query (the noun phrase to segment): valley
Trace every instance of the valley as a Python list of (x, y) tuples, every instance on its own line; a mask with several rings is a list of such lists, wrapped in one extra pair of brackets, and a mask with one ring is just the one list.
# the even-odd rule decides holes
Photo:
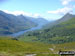
[[(54, 43), (55, 44), (65, 43), (70, 42), (74, 42), (75, 40), (75, 15), (71, 16), (73, 15), (68, 14), (67, 16), (63, 16), (62, 18), (58, 20), (53, 23), (51, 23), (43, 27), (42, 30), (39, 30), (27, 32), (23, 35), (19, 37), (19, 40), (23, 40), (24, 38), (24, 41), (28, 41), (29, 38), (30, 39), (32, 40), (29, 40), (29, 42), (42, 42), (52, 44)], [(63, 21), (63, 19), (66, 20), (67, 21)], [(50, 24), (52, 25), (54, 26), (50, 26)], [(71, 17), (71, 18), (70, 19), (70, 17)], [(72, 19), (72, 17), (73, 17), (73, 18)], [(66, 19), (64, 19), (64, 18), (65, 18)], [(69, 19), (68, 20), (68, 18), (69, 18)], [(61, 21), (62, 21), (62, 22), (61, 23)], [(48, 27), (47, 28), (47, 26), (48, 26)], [(44, 28), (46, 29), (43, 29)]]
[(18, 37), (22, 35), (26, 32), (31, 31), (38, 30), (42, 28), (42, 25), (40, 26), (33, 27), (24, 31), (25, 30), (15, 33), (14, 33), (10, 35), (7, 36)]
[[(4, 14), (1, 14), (1, 16), (0, 19), (2, 19), (2, 22), (0, 22), (1, 23), (0, 26), (2, 27), (0, 28), (0, 54), (1, 56), (61, 56), (58, 54), (59, 50), (62, 50), (62, 51), (75, 51), (75, 45), (74, 44), (75, 44), (75, 15), (70, 14), (69, 13), (65, 15), (61, 19), (57, 20), (56, 21), (50, 22), (49, 21), (42, 19), (39, 20), (37, 19), (37, 22), (36, 22), (36, 19), (35, 20), (31, 20), (32, 18), (31, 17), (26, 17), (22, 15), (19, 15), (18, 19), (19, 18), (19, 21), (20, 19), (23, 19), (23, 21), (21, 20), (22, 22), (19, 22), (20, 24), (24, 22), (25, 19), (27, 21), (28, 20), (29, 21), (29, 24), (28, 24), (28, 22), (27, 23), (28, 25), (30, 25), (30, 26), (27, 26), (31, 28), (24, 29), (24, 28), (22, 28), (22, 30), (18, 30), (17, 32), (15, 30), (17, 30), (19, 27), (22, 27), (20, 25), (17, 26), (18, 28), (13, 28), (14, 29), (14, 32), (13, 31), (11, 31), (11, 28), (10, 27), (14, 26), (15, 27), (16, 24), (18, 24), (18, 22), (17, 23), (15, 22), (15, 25), (14, 24), (12, 24), (14, 22), (10, 23), (10, 25), (9, 25), (9, 22), (10, 20), (13, 21), (9, 18), (10, 19), (9, 21), (3, 21), (3, 19), (6, 19), (6, 18), (2, 18), (2, 15), (4, 15), (5, 13)], [(8, 32), (13, 32), (13, 33), (10, 34), (6, 32), (6, 28)], [(33, 22), (34, 24), (33, 24), (34, 26), (32, 26), (32, 24), (31, 24)], [(8, 24), (6, 25), (5, 23), (7, 22)], [(24, 26), (24, 25), (22, 25), (23, 27), (25, 27), (26, 25)], [(5, 28), (3, 28), (4, 26), (6, 26)], [(5, 16), (3, 16), (3, 17), (5, 17)], [(29, 18), (31, 19), (29, 20)], [(25, 25), (26, 23), (24, 23)], [(7, 25), (9, 25), (8, 27)], [(2, 29), (4, 29), (2, 30)], [(2, 12), (3, 13), (3, 12)], [(8, 17), (9, 17), (9, 16)], [(7, 18), (8, 19), (8, 18)], [(13, 19), (13, 18), (12, 18)], [(17, 20), (16, 21), (17, 21)], [(3, 23), (4, 22), (4, 23)], [(46, 23), (45, 22), (46, 22)], [(30, 24), (31, 24), (31, 25)], [(32, 27), (31, 26), (32, 26)], [(9, 30), (10, 29), (10, 30)], [(3, 33), (4, 32), (4, 33)], [(6, 33), (6, 34), (5, 34)]]
[(75, 0), (0, 0), (0, 56), (75, 56)]
[[(0, 11), (0, 33), (1, 37), (3, 35), (9, 35), (20, 32), (21, 31), (25, 31), (32, 28), (33, 30), (33, 27), (38, 28), (39, 28), (43, 25), (49, 22), (43, 18), (36, 19), (32, 17), (28, 17), (23, 15), (18, 15), (18, 16), (11, 14), (5, 13), (7, 12)], [(36, 23), (36, 21), (37, 21), (37, 22)], [(39, 23), (41, 24), (38, 24)]]

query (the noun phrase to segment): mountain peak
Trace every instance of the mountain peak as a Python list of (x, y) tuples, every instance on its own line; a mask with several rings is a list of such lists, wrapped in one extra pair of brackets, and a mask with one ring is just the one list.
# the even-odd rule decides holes
[(75, 17), (75, 15), (68, 13), (66, 13), (62, 18), (57, 21), (65, 21)]

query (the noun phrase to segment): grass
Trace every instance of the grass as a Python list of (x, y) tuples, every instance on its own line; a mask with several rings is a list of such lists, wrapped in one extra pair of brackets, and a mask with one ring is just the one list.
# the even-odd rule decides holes
[(18, 40), (27, 42), (31, 42), (38, 39), (36, 38), (38, 37), (32, 36), (24, 36), (21, 38), (22, 37), (18, 38)]
[[(28, 54), (38, 54), (35, 56), (60, 56), (56, 53), (61, 49), (62, 50), (75, 50), (75, 42), (68, 43), (62, 44), (48, 44), (37, 42), (25, 42), (17, 40), (12, 40), (12, 38), (10, 37), (0, 37), (0, 55), (7, 56), (24, 56)], [(53, 50), (54, 51), (51, 50), (52, 48)], [(55, 53), (57, 54), (54, 54)]]

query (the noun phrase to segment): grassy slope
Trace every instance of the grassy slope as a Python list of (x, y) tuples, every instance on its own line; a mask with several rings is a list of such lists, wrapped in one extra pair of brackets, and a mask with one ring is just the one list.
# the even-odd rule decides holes
[[(27, 41), (25, 40), (29, 41), (28, 40), (33, 42), (34, 41), (39, 42), (52, 43), (62, 43), (71, 42), (75, 41), (75, 18), (73, 18), (69, 20), (61, 23), (57, 25), (52, 27), (53, 28), (43, 29), (45, 30), (31, 32), (27, 34), (26, 32), (25, 35), (21, 36), (22, 37), (18, 39), (21, 40)], [(32, 40), (29, 40), (30, 39)]]
[[(48, 44), (33, 42), (24, 42), (16, 40), (12, 40), (12, 38), (11, 37), (7, 38), (3, 37), (0, 37), (0, 54), (4, 55), (7, 56), (5, 55), (10, 56), (22, 56), (28, 54), (33, 54), (33, 53), (38, 55), (35, 56), (41, 56), (41, 55), (45, 56), (49, 56), (54, 53), (57, 53), (60, 49), (63, 50), (75, 50), (75, 44), (74, 46), (75, 42), (62, 44)], [(54, 51), (51, 50), (52, 48), (53, 50)], [(58, 49), (58, 47), (59, 47), (59, 48)], [(53, 56), (54, 56), (54, 55), (53, 54)], [(57, 56), (58, 56), (58, 55), (57, 54)]]
[(3, 37), (0, 37), (0, 53), (2, 54), (3, 52), (3, 55), (6, 54), (4, 55), (8, 54), (9, 56), (14, 54), (15, 55), (22, 55), (20, 56), (27, 54), (25, 53), (30, 53), (28, 54), (33, 53), (43, 53), (48, 52), (46, 53), (52, 52), (47, 48), (49, 48), (48, 44), (36, 43), (23, 42), (16, 40), (12, 40), (12, 38), (11, 37), (7, 38)]

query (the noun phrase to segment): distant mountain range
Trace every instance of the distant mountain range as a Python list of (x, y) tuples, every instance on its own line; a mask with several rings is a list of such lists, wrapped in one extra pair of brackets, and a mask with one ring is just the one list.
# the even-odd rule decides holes
[(32, 19), (34, 18), (29, 18), (30, 20), (34, 22), (40, 26), (41, 25), (42, 26), (50, 22), (44, 18), (39, 17), (41, 18), (36, 18)]
[[(47, 23), (48, 21), (44, 19), (41, 19), (41, 21), (40, 21), (40, 18), (38, 19), (38, 21), (37, 21), (37, 19), (34, 18), (32, 18), (32, 20), (30, 18), (32, 17), (28, 17), (23, 15), (18, 15), (18, 16), (16, 16), (12, 14), (9, 14), (2, 11), (0, 11), (0, 35), (8, 35), (8, 34), (12, 34), (16, 32), (22, 31), (39, 25), (38, 24), (40, 25), (40, 24), (42, 24), (44, 20), (44, 23)], [(36, 23), (36, 22), (38, 22)], [(33, 19), (34, 19), (34, 20)], [(36, 22), (35, 21), (36, 21)]]
[(66, 14), (61, 18), (55, 21), (49, 23), (44, 26), (44, 28), (49, 28), (53, 26), (61, 23), (66, 21), (75, 17), (75, 15), (73, 15), (69, 13)]
[(26, 18), (26, 19), (31, 21), (37, 24), (37, 25), (41, 25), (41, 26), (46, 24), (50, 22), (44, 18), (41, 17), (37, 18), (30, 17), (21, 15), (17, 16), (19, 17)]
[[(62, 18), (51, 23), (48, 23), (45, 27), (45, 29), (41, 30), (34, 31), (26, 33), (22, 36), (20, 37), (21, 41), (23, 39), (25, 42), (26, 40), (27, 39), (27, 42), (29, 38), (29, 41), (31, 41), (34, 42), (32, 41), (37, 42), (50, 43), (59, 44), (57, 43), (62, 43), (71, 42), (75, 41), (75, 15), (74, 15), (67, 13), (67, 14), (62, 17)], [(44, 28), (44, 27), (43, 26), (43, 28)], [(32, 40), (30, 40), (30, 39), (31, 39)], [(27, 37), (27, 38), (26, 38), (26, 37)]]

